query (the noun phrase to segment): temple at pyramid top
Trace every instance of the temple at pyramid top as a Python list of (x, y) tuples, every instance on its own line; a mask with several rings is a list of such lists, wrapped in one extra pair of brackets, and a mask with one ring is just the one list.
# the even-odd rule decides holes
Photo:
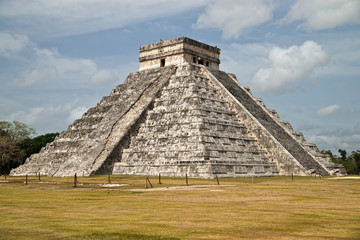
[(140, 65), (140, 71), (152, 68), (165, 67), (165, 66), (176, 65), (187, 63), (200, 64), (215, 69), (219, 69), (220, 59), (219, 61), (220, 49), (197, 41), (186, 37), (180, 37), (173, 39), (159, 42), (146, 45), (140, 47), (140, 59), (139, 57)]

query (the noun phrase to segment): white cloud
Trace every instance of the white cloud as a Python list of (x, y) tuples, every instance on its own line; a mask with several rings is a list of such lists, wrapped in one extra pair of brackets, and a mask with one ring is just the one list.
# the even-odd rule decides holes
[(35, 61), (29, 69), (20, 73), (20, 77), (14, 81), (19, 85), (25, 86), (30, 86), (41, 82), (57, 80), (58, 79), (73, 79), (70, 77), (76, 75), (81, 78), (88, 78), (92, 74), (97, 71), (97, 65), (93, 61), (89, 59), (73, 58), (68, 58), (60, 55), (56, 50), (42, 49), (36, 49), (36, 53), (34, 57)]
[(297, 21), (304, 21), (300, 26), (306, 29), (314, 30), (318, 30), (329, 29), (341, 26), (347, 24), (360, 24), (360, 1), (358, 0), (298, 0), (284, 18), (280, 20), (280, 23), (291, 23)]
[(322, 108), (318, 110), (317, 109), (316, 115), (320, 117), (328, 116), (329, 115), (333, 114), (341, 108), (340, 106), (335, 104), (336, 105), (330, 105), (326, 107)]
[(65, 114), (69, 114), (70, 115), (74, 108), (74, 103), (66, 103), (62, 105), (53, 106), (55, 105), (46, 105), (30, 108), (23, 110), (17, 111), (12, 113), (7, 117), (6, 118), (10, 120), (15, 120), (23, 122), (29, 125), (32, 125), (37, 123), (43, 119), (50, 119), (51, 117), (55, 117), (59, 115)]
[(10, 99), (4, 96), (0, 96), (0, 119), (5, 120), (13, 120), (13, 119), (8, 119), (7, 117), (9, 113), (9, 112), (13, 112), (15, 109), (19, 109), (21, 106), (22, 105), (15, 100), (14, 99)]
[(160, 0), (144, 1), (124, 0), (120, 1), (116, 0), (109, 0), (105, 1), (99, 0), (82, 0), (74, 1), (68, 0), (60, 1), (38, 0), (32, 0), (30, 5), (28, 0), (3, 0), (0, 4), (0, 19), (9, 20), (18, 28), (29, 33), (38, 34), (48, 34), (60, 36), (64, 36), (75, 35), (122, 27), (135, 23), (168, 16), (172, 16), (179, 13), (202, 6), (209, 2), (206, 0), (184, 0), (180, 1), (176, 0)]
[(359, 133), (360, 135), (360, 122), (359, 122), (355, 125), (355, 129), (354, 127), (356, 133)]
[(12, 57), (14, 54), (18, 54), (31, 44), (31, 43), (27, 36), (26, 35), (18, 34), (13, 34), (6, 32), (0, 31), (0, 56), (8, 57)]
[(83, 74), (87, 75), (91, 74), (97, 70), (97, 65), (93, 61), (89, 59), (79, 58), (70, 58), (60, 55), (57, 50), (41, 49), (36, 49), (36, 53), (38, 62), (37, 64), (41, 65), (41, 67), (50, 68), (55, 68), (58, 75), (62, 75), (66, 73), (79, 72), (83, 73)]
[(76, 82), (81, 82), (85, 85), (87, 81), (92, 86), (102, 86), (110, 83), (114, 83), (118, 78), (108, 70), (98, 70), (98, 67), (96, 63), (90, 59), (82, 58), (71, 58), (61, 55), (57, 50), (43, 49), (37, 49), (35, 48), (32, 56), (33, 60), (28, 69), (20, 73), (18, 77), (12, 82), (16, 85), (26, 87), (41, 83), (58, 81), (58, 84), (71, 84), (76, 87)]
[(244, 0), (220, 0), (222, 1), (217, 1), (211, 4), (206, 8), (204, 13), (199, 16), (196, 23), (193, 27), (197, 29), (215, 28), (222, 31), (222, 37), (226, 39), (231, 38), (238, 38), (242, 34), (252, 28), (262, 24), (268, 21), (272, 18), (272, 14), (273, 8), (269, 1), (263, 0), (254, 0), (250, 1)]
[(346, 149), (349, 153), (355, 150), (359, 150), (360, 142), (360, 121), (352, 128), (344, 128), (332, 130), (323, 131), (309, 138), (309, 141), (316, 143), (321, 149), (330, 149), (333, 153), (337, 153), (337, 149)]
[(256, 73), (251, 82), (254, 88), (264, 92), (271, 92), (281, 94), (293, 89), (294, 88), (293, 83), (299, 81), (308, 79), (315, 69), (328, 63), (329, 58), (320, 45), (313, 41), (306, 41), (300, 46), (295, 45), (288, 48), (273, 47), (270, 51), (268, 57), (272, 67), (266, 68), (262, 68)]
[[(39, 134), (43, 134), (46, 132), (52, 132), (56, 131), (63, 130), (66, 125), (73, 123), (77, 119), (81, 118), (82, 114), (87, 111), (88, 107), (84, 106), (75, 106), (80, 103), (74, 102), (69, 102), (59, 105), (47, 105), (45, 104), (41, 106), (29, 108), (22, 110), (17, 111), (10, 114), (6, 116), (2, 116), (2, 118), (8, 121), (16, 120), (24, 123), (30, 126), (35, 128)], [(48, 130), (44, 131), (44, 128)], [(63, 119), (63, 121), (60, 120)]]
[(96, 73), (91, 76), (89, 83), (94, 86), (100, 86), (113, 83), (118, 81), (118, 77), (111, 72), (107, 70), (102, 70), (104, 69), (97, 71)]
[(221, 50), (221, 68), (225, 71), (231, 72), (237, 75), (239, 81), (243, 84), (248, 84), (251, 79), (261, 66), (268, 63), (266, 56), (268, 55), (269, 49), (273, 46), (268, 44), (250, 43), (242, 44), (232, 43), (230, 44), (223, 44), (220, 46)]
[(35, 107), (29, 109), (12, 113), (8, 118), (10, 120), (15, 120), (23, 122), (27, 124), (27, 125), (31, 125), (35, 123), (40, 119), (42, 115), (46, 113), (45, 108), (41, 107)]
[(75, 108), (71, 110), (70, 110), (69, 114), (67, 118), (67, 121), (69, 124), (74, 122), (77, 119), (81, 118), (84, 112), (85, 113), (87, 111), (88, 107), (83, 106), (79, 106)]
[(328, 78), (334, 78), (343, 79), (347, 77), (351, 77), (355, 79), (360, 75), (360, 69), (359, 65), (360, 61), (360, 31), (356, 32), (352, 31), (347, 33), (342, 33), (338, 35), (323, 39), (322, 42), (322, 46), (331, 57), (331, 62), (329, 66), (326, 70), (326, 72), (322, 72), (322, 76), (326, 76)]
[(56, 68), (52, 67), (48, 67), (42, 68), (39, 65), (39, 69), (35, 69), (27, 70), (21, 73), (19, 78), (14, 80), (14, 82), (16, 85), (25, 87), (34, 85), (40, 82), (50, 81), (56, 79), (57, 75)]

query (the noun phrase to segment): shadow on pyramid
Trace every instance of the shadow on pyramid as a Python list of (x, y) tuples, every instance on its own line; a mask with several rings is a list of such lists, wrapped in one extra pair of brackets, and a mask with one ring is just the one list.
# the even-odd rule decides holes
[(85, 176), (104, 174), (130, 174), (139, 175), (186, 176), (200, 178), (261, 176), (290, 175), (306, 176), (311, 174), (326, 175), (337, 175), (346, 174), (344, 166), (333, 163), (328, 155), (321, 154), (315, 144), (307, 143), (302, 134), (293, 130), (289, 123), (281, 120), (275, 110), (267, 109), (261, 99), (254, 98), (248, 88), (239, 84), (235, 76), (219, 70), (220, 49), (185, 37), (181, 37), (140, 47), (140, 71), (129, 74), (125, 82), (113, 89), (110, 95), (103, 98), (95, 107), (91, 108), (57, 137), (37, 154), (31, 155), (24, 164), (11, 171), (12, 176), (25, 175), (73, 176), (75, 174)]

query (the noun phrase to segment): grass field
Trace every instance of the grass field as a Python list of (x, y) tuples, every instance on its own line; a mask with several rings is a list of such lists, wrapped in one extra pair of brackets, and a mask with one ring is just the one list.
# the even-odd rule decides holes
[(0, 239), (100, 239), (104, 240), (121, 239), (269, 239), (360, 239), (360, 179), (338, 179), (331, 177), (322, 178), (306, 177), (280, 177), (254, 178), (253, 184), (251, 178), (228, 179), (220, 179), (220, 185), (214, 180), (189, 179), (189, 186), (185, 186), (185, 179), (163, 178), (161, 186), (155, 176), (150, 179), (154, 188), (145, 189), (145, 178), (132, 176), (111, 176), (111, 185), (104, 186), (108, 180), (107, 176), (101, 176), (86, 178), (79, 177), (77, 187), (73, 187), (73, 178), (56, 178), (42, 177), (41, 182), (35, 177), (29, 177), (28, 185), (24, 185), (25, 177), (9, 177), (5, 180), (2, 175), (0, 182)]

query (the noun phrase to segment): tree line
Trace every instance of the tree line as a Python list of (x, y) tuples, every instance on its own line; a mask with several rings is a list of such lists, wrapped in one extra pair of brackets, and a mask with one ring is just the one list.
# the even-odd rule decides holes
[(330, 156), (334, 163), (341, 164), (343, 164), (348, 174), (359, 174), (360, 170), (360, 150), (353, 151), (348, 155), (346, 150), (342, 149), (338, 149), (339, 155), (334, 154), (329, 150), (322, 150), (321, 153), (330, 155)]
[(52, 142), (59, 133), (49, 133), (35, 137), (31, 137), (37, 133), (34, 129), (29, 127), (25, 124), (17, 121), (10, 122), (4, 121), (0, 121), (0, 175), (9, 174), (11, 169), (15, 168), (24, 163), (27, 158), (32, 154), (40, 152), (41, 148), (47, 145), (47, 143)]

